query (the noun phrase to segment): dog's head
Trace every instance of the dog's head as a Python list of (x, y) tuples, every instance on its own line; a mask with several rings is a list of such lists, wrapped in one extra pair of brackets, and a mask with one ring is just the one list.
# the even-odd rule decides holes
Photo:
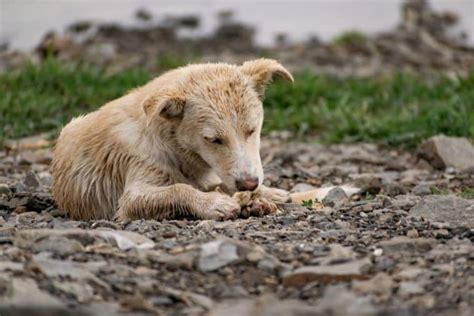
[(247, 62), (240, 66), (224, 64), (208, 64), (192, 65), (178, 69), (164, 75), (163, 81), (167, 76), (170, 80), (161, 91), (145, 99), (143, 106), (147, 119), (157, 124), (164, 123), (172, 126), (175, 139), (179, 145), (197, 155), (215, 171), (230, 192), (255, 190), (263, 181), (263, 170), (260, 157), (260, 134), (264, 117), (262, 101), (266, 87), (276, 75), (293, 82), (293, 76), (278, 62), (266, 58)]

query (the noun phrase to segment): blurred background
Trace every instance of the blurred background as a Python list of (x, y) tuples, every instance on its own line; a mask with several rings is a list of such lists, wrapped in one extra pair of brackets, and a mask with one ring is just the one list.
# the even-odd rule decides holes
[[(199, 34), (211, 34), (218, 22), (217, 16), (224, 11), (232, 11), (239, 20), (253, 26), (258, 30), (255, 35), (256, 42), (270, 46), (279, 34), (287, 34), (288, 38), (294, 40), (303, 40), (309, 37), (316, 36), (324, 40), (328, 40), (342, 32), (354, 29), (364, 32), (373, 33), (391, 29), (396, 26), (400, 18), (400, 5), (404, 0), (387, 0), (383, 1), (371, 0), (347, 1), (349, 0), (283, 1), (261, 0), (257, 1), (241, 0), (228, 1), (220, 0), (189, 0), (185, 1), (147, 0), (107, 0), (103, 1), (89, 0), (2, 0), (2, 26), (0, 36), (0, 41), (10, 43), (12, 47), (23, 49), (31, 49), (48, 30), (62, 31), (66, 26), (80, 20), (114, 23), (131, 26), (137, 23), (134, 13), (139, 11), (149, 13), (140, 16), (146, 20), (156, 22), (173, 16), (192, 15), (200, 20)], [(464, 30), (469, 37), (469, 42), (474, 44), (474, 27), (473, 14), (474, 6), (472, 0), (433, 0), (432, 4), (433, 10), (448, 10), (459, 16), (460, 20), (458, 30)]]
[[(440, 132), (451, 135), (474, 136), (474, 110), (470, 101), (474, 63), (474, 0), (423, 0), (247, 1), (199, 0), (193, 1), (95, 0), (0, 0), (0, 85), (8, 94), (1, 99), (3, 138), (21, 137), (34, 133), (57, 129), (74, 115), (96, 108), (108, 99), (116, 97), (166, 70), (193, 62), (219, 61), (239, 63), (252, 58), (265, 57), (277, 59), (297, 75), (297, 83), (290, 87), (278, 83), (268, 91), (266, 132), (284, 130), (298, 136), (312, 135), (329, 142), (375, 141), (391, 144), (415, 144), (421, 139)], [(11, 108), (20, 108), (13, 113)]]

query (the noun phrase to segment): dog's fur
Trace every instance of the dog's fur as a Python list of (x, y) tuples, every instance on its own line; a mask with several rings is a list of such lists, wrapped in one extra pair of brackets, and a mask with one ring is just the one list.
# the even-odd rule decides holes
[[(219, 219), (235, 217), (240, 209), (239, 204), (229, 196), (242, 187), (256, 188), (268, 199), (279, 202), (289, 199), (287, 192), (262, 186), (263, 172), (259, 151), (263, 113), (262, 100), (266, 86), (276, 75), (293, 82), (291, 74), (280, 64), (273, 60), (260, 59), (247, 62), (240, 66), (221, 63), (189, 65), (166, 73), (124, 96), (108, 103), (95, 112), (74, 119), (62, 130), (56, 145), (53, 166), (53, 194), (59, 206), (75, 219), (130, 218), (164, 219), (180, 215), (188, 215), (203, 219)], [(226, 194), (212, 190), (218, 186), (222, 187)]]

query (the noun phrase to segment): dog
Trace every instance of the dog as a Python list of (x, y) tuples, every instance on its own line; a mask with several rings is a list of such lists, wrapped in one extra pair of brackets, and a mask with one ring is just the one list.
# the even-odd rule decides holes
[(269, 59), (258, 59), (238, 65), (222, 63), (194, 64), (172, 70), (121, 97), (106, 104), (96, 111), (74, 119), (63, 128), (55, 146), (52, 172), (54, 181), (52, 191), (58, 206), (74, 219), (166, 219), (184, 216), (190, 216), (197, 219), (211, 219), (218, 220), (235, 218), (239, 214), (240, 204), (230, 196), (239, 191), (252, 191), (275, 203), (282, 203), (289, 200), (289, 192), (261, 185), (264, 177), (260, 154), (260, 136), (264, 114), (262, 103), (267, 85), (277, 76), (291, 82), (295, 81), (290, 72), (277, 61)]

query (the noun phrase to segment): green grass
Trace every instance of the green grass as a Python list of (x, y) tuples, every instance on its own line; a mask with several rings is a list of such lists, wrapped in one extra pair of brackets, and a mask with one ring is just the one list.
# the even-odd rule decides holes
[[(424, 138), (440, 133), (474, 138), (474, 71), (467, 78), (454, 80), (442, 77), (433, 78), (429, 81), (406, 74), (374, 79), (341, 79), (304, 73), (296, 74), (294, 84), (277, 80), (267, 91), (264, 131), (290, 129), (301, 135), (318, 135), (323, 142), (374, 142), (392, 145), (414, 146)], [(57, 129), (76, 115), (90, 111), (148, 81), (153, 76), (144, 70), (132, 70), (114, 74), (86, 65), (68, 65), (51, 59), (39, 66), (30, 65), (20, 71), (0, 73), (0, 138), (15, 138)], [(182, 62), (175, 60), (165, 62), (166, 66)]]
[(401, 74), (384, 78), (338, 80), (338, 79), (310, 74), (299, 74), (292, 85), (279, 81), (268, 89), (266, 103), (266, 130), (289, 129), (297, 131), (301, 134), (310, 133), (318, 133), (323, 141), (331, 143), (350, 142), (372, 142), (409, 147), (416, 145), (423, 139), (439, 133), (454, 136), (474, 137), (474, 71), (467, 78), (449, 79), (445, 77), (438, 77), (427, 81), (408, 74)]
[(93, 110), (110, 100), (118, 97), (131, 89), (147, 82), (152, 77), (148, 73), (140, 70), (128, 71), (117, 74), (108, 74), (104, 71), (94, 67), (66, 65), (50, 58), (41, 66), (29, 65), (20, 71), (5, 73), (0, 73), (0, 132), (6, 138), (14, 138), (57, 129), (76, 115)]
[(464, 198), (467, 199), (474, 199), (474, 188), (465, 188), (459, 195)]
[(430, 187), (431, 194), (438, 195), (448, 195), (450, 192), (449, 191), (445, 189), (441, 189), (435, 186), (431, 186), (433, 187)]

